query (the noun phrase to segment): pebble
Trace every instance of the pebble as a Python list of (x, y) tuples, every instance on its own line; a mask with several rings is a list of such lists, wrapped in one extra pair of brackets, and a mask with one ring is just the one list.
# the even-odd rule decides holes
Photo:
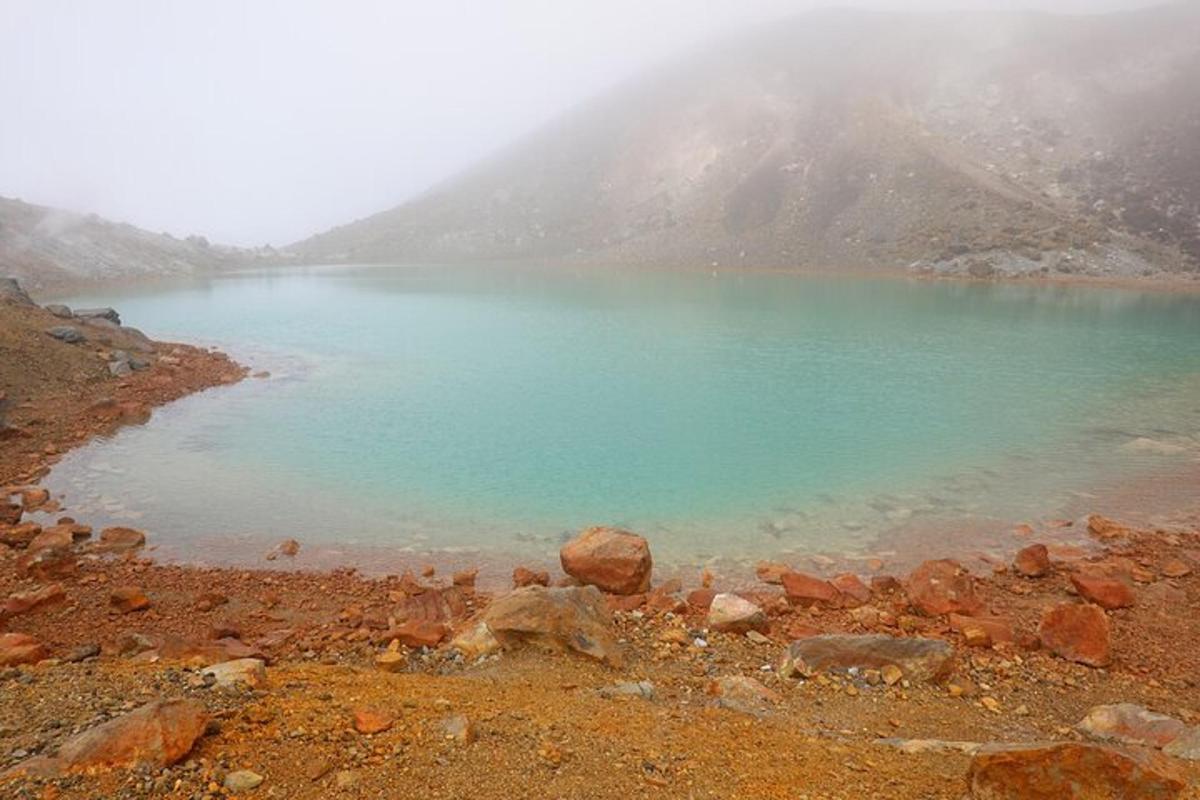
[(264, 777), (250, 770), (239, 770), (229, 773), (225, 778), (223, 784), (224, 788), (235, 793), (253, 790), (263, 783)]

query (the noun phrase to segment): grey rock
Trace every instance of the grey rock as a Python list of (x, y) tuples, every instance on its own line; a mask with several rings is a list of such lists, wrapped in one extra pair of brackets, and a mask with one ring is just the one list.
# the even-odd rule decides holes
[(785, 677), (809, 677), (824, 671), (833, 671), (853, 674), (870, 669), (880, 669), (890, 665), (900, 669), (904, 677), (913, 681), (937, 682), (948, 676), (952, 667), (953, 647), (945, 641), (920, 637), (894, 637), (883, 635), (821, 635), (798, 640), (789, 645), (780, 666), (780, 674)]
[(68, 663), (78, 663), (93, 658), (99, 657), (101, 650), (100, 645), (94, 644), (87, 644), (77, 647), (64, 657), (64, 661)]
[(124, 377), (132, 374), (133, 370), (128, 361), (116, 361), (108, 363), (108, 366), (110, 374), (115, 377)]
[(117, 325), (120, 325), (120, 317), (117, 311), (108, 307), (76, 309), (74, 315), (77, 319), (86, 320), (105, 319)]
[(72, 310), (68, 306), (59, 304), (48, 304), (44, 306), (45, 310), (57, 317), (65, 319), (71, 319), (73, 316)]
[(653, 684), (647, 680), (637, 682), (624, 682), (600, 688), (599, 692), (600, 696), (609, 699), (622, 696), (637, 697), (652, 701), (655, 697), (655, 690)]
[(237, 770), (226, 775), (223, 785), (228, 790), (235, 793), (250, 791), (256, 788), (262, 784), (264, 780), (263, 776), (249, 770)]
[(1166, 755), (1186, 760), (1200, 761), (1200, 727), (1192, 727), (1162, 749)]
[(1174, 742), (1186, 732), (1187, 727), (1182, 721), (1135, 704), (1121, 703), (1122, 704), (1095, 706), (1076, 727), (1083, 733), (1095, 739), (1126, 744), (1162, 748)]
[(47, 334), (56, 339), (69, 344), (77, 344), (86, 341), (86, 337), (76, 328), (69, 326), (55, 326), (46, 331)]

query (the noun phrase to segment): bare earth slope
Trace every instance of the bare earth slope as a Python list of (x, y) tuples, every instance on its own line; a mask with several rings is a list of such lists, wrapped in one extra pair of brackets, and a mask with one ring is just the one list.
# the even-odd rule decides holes
[(1033, 14), (895, 14), (842, 10), (811, 13), (714, 47), (593, 101), (489, 161), (406, 204), (293, 245), (300, 257), (367, 262), (408, 259), (563, 259), (634, 265), (925, 267), (977, 274), (1054, 271), (1133, 275), (1159, 270), (1194, 270), (1200, 258), (1200, 4), (1181, 3), (1126, 14), (1074, 17)]
[(247, 259), (251, 252), (214, 246), (199, 236), (181, 240), (164, 233), (154, 233), (126, 224), (109, 221), (92, 214), (87, 215), (25, 203), (19, 200), (0, 197), (0, 277), (13, 277), (33, 291), (61, 284), (178, 274), (189, 274), (216, 269)]

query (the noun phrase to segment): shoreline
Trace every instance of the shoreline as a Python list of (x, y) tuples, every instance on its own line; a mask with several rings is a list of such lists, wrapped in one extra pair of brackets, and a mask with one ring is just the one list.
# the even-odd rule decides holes
[(131, 276), (91, 280), (82, 278), (53, 284), (38, 289), (37, 294), (41, 301), (57, 301), (75, 294), (116, 289), (153, 287), (261, 273), (318, 267), (322, 268), (445, 267), (451, 269), (513, 269), (543, 272), (630, 273), (656, 273), (734, 276), (740, 274), (803, 278), (900, 280), (934, 284), (939, 283), (1001, 287), (1016, 286), (1035, 288), (1090, 288), (1190, 295), (1200, 293), (1200, 272), (1193, 275), (1166, 272), (1140, 277), (1105, 277), (1079, 274), (1009, 275), (991, 278), (979, 278), (963, 274), (943, 274), (915, 271), (905, 267), (835, 267), (818, 265), (786, 267), (741, 266), (712, 268), (682, 265), (642, 266), (574, 261), (567, 257), (559, 260), (497, 261), (435, 261), (293, 263), (233, 265), (225, 269), (178, 275)]
[[(1200, 521), (1136, 529), (1102, 517), (1009, 532), (1036, 564), (995, 558), (968, 572), (952, 561), (927, 561), (911, 572), (898, 561), (846, 571), (841, 564), (762, 563), (753, 580), (703, 572), (686, 581), (653, 570), (647, 541), (643, 584), (599, 593), (594, 587), (638, 555), (595, 555), (568, 575), (513, 572), (507, 581), (479, 581), (469, 564), (450, 569), (415, 557), (409, 569), (374, 578), (344, 566), (312, 571), (277, 569), (308, 554), (282, 543), (271, 567), (171, 565), (153, 559), (155, 532), (87, 528), (88, 519), (23, 529), (25, 511), (56, 514), (55, 501), (30, 487), (63, 452), (142, 419), (158, 404), (245, 378), (248, 371), (222, 354), (183, 345), (157, 345), (170, 360), (126, 377), (80, 382), (71, 397), (40, 405), (36, 394), (18, 404), (10, 421), (27, 434), (0, 440), (0, 485), (19, 477), (17, 518), (0, 524), (0, 791), (65, 799), (149, 795), (175, 798), (251, 797), (253, 792), (290, 798), (377, 797), (418, 789), (426, 796), (504, 798), (520, 795), (535, 775), (549, 796), (602, 798), (795, 797), (883, 796), (927, 800), (962, 800), (966, 777), (990, 746), (1024, 744), (1040, 759), (1076, 750), (1123, 765), (1142, 752), (1079, 729), (1096, 707), (1131, 702), (1200, 729), (1200, 620), (1186, 610), (1200, 606)], [(1155, 776), (1178, 788), (1169, 797), (1200, 799), (1200, 750), (1193, 756), (1146, 755)], [(791, 652), (829, 640), (869, 649), (839, 666), (794, 665)], [(1098, 629), (1058, 633), (1046, 620), (1069, 609), (1085, 609)], [(938, 652), (935, 675), (919, 662), (887, 655), (893, 646)], [(146, 730), (168, 730), (179, 746), (169, 752), (140, 749)], [(521, 603), (517, 633), (501, 641), (502, 607)], [(950, 548), (925, 545), (913, 559), (943, 559)], [(186, 709), (187, 717), (152, 717), (165, 707)], [(727, 606), (749, 615), (737, 623), (720, 616)], [(101, 755), (90, 754), (77, 737), (101, 743)], [(1126, 486), (1133, 497), (1155, 502), (1153, 493)], [(1058, 766), (1050, 760), (1042, 780), (1054, 780)]]

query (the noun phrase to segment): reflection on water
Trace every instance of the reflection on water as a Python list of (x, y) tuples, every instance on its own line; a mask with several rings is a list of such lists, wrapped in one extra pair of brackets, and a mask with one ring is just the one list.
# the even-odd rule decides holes
[(1197, 458), (1200, 435), (1200, 304), (1195, 297), (1079, 288), (723, 275), (561, 273), (371, 267), (295, 269), (74, 299), (79, 304), (116, 306), (126, 320), (157, 337), (219, 343), (273, 377), (203, 394), (159, 411), (149, 424), (67, 456), (50, 478), (73, 512), (150, 528), (166, 555), (189, 556), (212, 537), (253, 544), (289, 536), (333, 547), (494, 549), (536, 555), (552, 553), (568, 532), (596, 522), (628, 525), (653, 537), (657, 554), (677, 560), (879, 548), (883, 530), (955, 519), (1015, 520), (1061, 507), (1106, 480)]

